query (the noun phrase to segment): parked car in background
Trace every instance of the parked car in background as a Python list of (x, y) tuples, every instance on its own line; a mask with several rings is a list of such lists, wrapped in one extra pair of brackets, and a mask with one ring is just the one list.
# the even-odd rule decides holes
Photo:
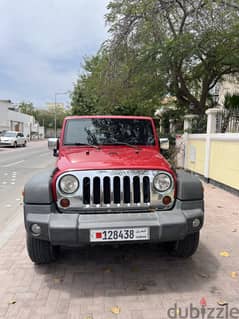
[(6, 131), (2, 133), (0, 137), (0, 145), (10, 146), (14, 147), (21, 146), (25, 147), (27, 143), (27, 139), (26, 138), (23, 134), (23, 133), (15, 131)]

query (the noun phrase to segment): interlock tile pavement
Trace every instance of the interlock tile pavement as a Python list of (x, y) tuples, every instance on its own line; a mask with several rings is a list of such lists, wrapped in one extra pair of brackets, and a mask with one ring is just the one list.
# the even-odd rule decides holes
[[(0, 250), (0, 318), (29, 319), (27, 318), (42, 319), (48, 318), (67, 319), (153, 319), (168, 318), (168, 309), (176, 305), (176, 315), (180, 308), (189, 307), (190, 303), (201, 309), (200, 300), (204, 299), (204, 307), (215, 307), (219, 307), (218, 302), (223, 301), (228, 304), (220, 307), (239, 307), (239, 198), (223, 190), (209, 184), (204, 184), (206, 211), (205, 225), (201, 233), (201, 239), (200, 246), (196, 254), (190, 259), (179, 259), (169, 256), (161, 246), (155, 245), (131, 245), (115, 247), (107, 246), (96, 246), (91, 248), (63, 249), (57, 262), (50, 265), (35, 266), (28, 258), (25, 247), (25, 234), (23, 224)], [(119, 314), (112, 313), (112, 307), (120, 310)], [(228, 252), (228, 257), (221, 256), (220, 252)]]

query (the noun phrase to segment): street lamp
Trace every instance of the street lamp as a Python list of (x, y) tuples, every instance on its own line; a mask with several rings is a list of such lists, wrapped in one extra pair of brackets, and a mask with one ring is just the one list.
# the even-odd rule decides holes
[(219, 99), (219, 95), (216, 91), (212, 96), (213, 103), (213, 107), (216, 107), (218, 104)]
[(56, 100), (58, 95), (64, 95), (69, 94), (72, 92), (68, 90), (69, 91), (63, 92), (56, 92), (54, 95), (54, 102), (55, 108), (54, 112), (55, 110), (54, 115), (54, 124), (55, 138), (57, 137), (57, 124), (56, 107), (57, 103)]

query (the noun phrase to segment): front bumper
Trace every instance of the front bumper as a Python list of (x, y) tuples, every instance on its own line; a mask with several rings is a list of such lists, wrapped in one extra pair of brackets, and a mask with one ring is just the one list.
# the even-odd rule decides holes
[[(77, 246), (90, 244), (90, 229), (128, 228), (135, 227), (149, 227), (150, 231), (150, 239), (146, 242), (162, 242), (179, 240), (184, 238), (189, 234), (200, 230), (203, 225), (204, 217), (204, 205), (203, 200), (191, 201), (182, 201), (176, 200), (174, 208), (167, 211), (138, 212), (106, 213), (97, 214), (89, 213), (59, 213), (54, 204), (48, 205), (36, 205), (24, 204), (25, 227), (28, 234), (33, 236), (30, 229), (32, 224), (38, 224), (41, 228), (41, 234), (35, 238), (49, 241), (54, 245)], [(193, 220), (196, 218), (200, 220), (200, 225), (197, 227), (193, 227)]]

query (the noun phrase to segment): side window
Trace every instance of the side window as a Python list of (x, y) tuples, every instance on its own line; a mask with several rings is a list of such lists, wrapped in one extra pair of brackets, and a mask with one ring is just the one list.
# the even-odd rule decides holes
[(21, 134), (19, 133), (17, 133), (17, 137), (21, 137)]

